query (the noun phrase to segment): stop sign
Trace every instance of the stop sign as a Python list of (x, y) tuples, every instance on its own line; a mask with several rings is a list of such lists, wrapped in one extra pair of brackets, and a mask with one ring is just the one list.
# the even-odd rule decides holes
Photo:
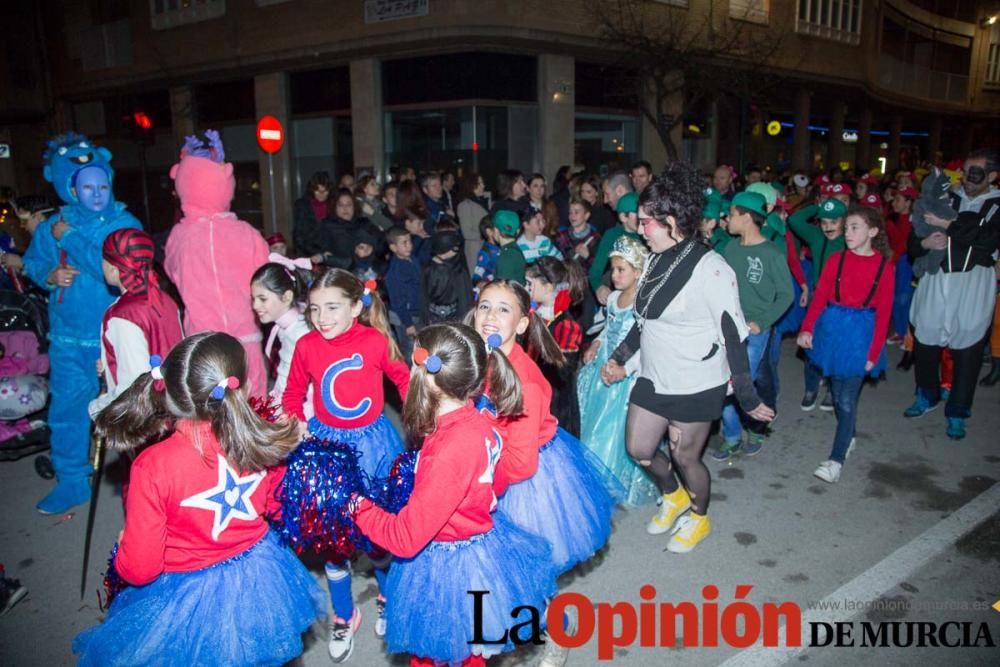
[(283, 128), (279, 120), (273, 116), (268, 115), (261, 118), (258, 123), (256, 132), (258, 144), (262, 150), (268, 153), (275, 153), (281, 149), (284, 141), (284, 133)]

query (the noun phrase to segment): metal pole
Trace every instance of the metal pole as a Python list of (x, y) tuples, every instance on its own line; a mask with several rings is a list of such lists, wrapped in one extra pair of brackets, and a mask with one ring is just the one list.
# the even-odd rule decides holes
[(271, 232), (274, 233), (278, 231), (276, 215), (275, 187), (274, 182), (273, 159), (273, 154), (269, 152), (268, 157), (269, 185), (269, 191), (271, 207)]

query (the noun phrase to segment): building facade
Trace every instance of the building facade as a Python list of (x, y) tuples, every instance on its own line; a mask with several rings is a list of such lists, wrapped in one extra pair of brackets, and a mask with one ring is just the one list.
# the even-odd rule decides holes
[[(156, 232), (170, 227), (174, 205), (168, 172), (185, 135), (208, 128), (219, 128), (237, 176), (236, 211), (265, 230), (289, 230), (292, 205), (314, 171), (376, 173), (384, 179), (392, 166), (482, 172), (488, 182), (507, 165), (552, 177), (559, 165), (576, 164), (598, 173), (646, 159), (658, 167), (667, 157), (650, 118), (639, 112), (638, 95), (626, 95), (608, 83), (619, 75), (620, 45), (601, 40), (592, 0), (109, 0), (6, 2), (0, 16), (23, 38), (10, 43), (0, 75), (0, 143), (10, 148), (0, 163), (0, 182), (23, 192), (42, 190), (40, 152), (49, 134), (70, 129), (86, 133), (115, 153), (117, 194)], [(643, 12), (672, 12), (682, 20), (741, 21), (781, 42), (769, 66), (783, 76), (780, 88), (749, 100), (729, 95), (684, 112), (674, 131), (682, 156), (702, 166), (755, 163), (807, 169), (834, 166), (892, 168), (961, 155), (975, 145), (996, 144), (1000, 101), (1000, 29), (986, 3), (937, 0), (645, 0)], [(272, 157), (257, 149), (255, 121), (266, 114), (278, 117), (285, 129), (285, 146)], [(150, 121), (148, 130), (136, 125), (137, 112)]]

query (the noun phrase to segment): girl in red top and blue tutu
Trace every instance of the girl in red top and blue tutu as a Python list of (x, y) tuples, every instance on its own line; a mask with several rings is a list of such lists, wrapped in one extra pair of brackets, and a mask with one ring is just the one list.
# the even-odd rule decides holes
[(152, 370), (139, 376), (130, 388), (99, 414), (95, 423), (111, 448), (126, 452), (153, 441), (133, 462), (124, 529), (119, 536), (115, 566), (122, 578), (132, 585), (116, 596), (103, 623), (78, 635), (72, 644), (81, 665), (282, 665), (303, 652), (301, 636), (325, 609), (324, 595), (295, 555), (270, 532), (264, 516), (277, 508), (273, 493), (284, 473), (280, 463), (297, 444), (297, 425), (265, 423), (251, 408), (246, 400), (247, 362), (242, 344), (227, 334), (207, 332), (185, 339), (161, 362), (157, 356), (151, 360)]
[[(509, 638), (505, 644), (470, 644), (475, 636), (493, 639), (505, 635), (512, 622), (510, 613), (523, 605), (543, 610), (547, 597), (555, 593), (555, 577), (548, 544), (495, 513), (494, 474), (498, 459), (502, 459), (502, 439), (472, 403), (489, 375), (498, 416), (520, 413), (522, 398), (517, 377), (499, 348), (486, 349), (475, 330), (460, 324), (439, 324), (423, 329), (416, 338), (409, 392), (404, 409), (404, 425), (419, 447), (413, 490), (405, 507), (397, 515), (386, 511), (366, 499), (361, 499), (354, 515), (356, 524), (370, 539), (396, 555), (386, 584), (388, 629), (385, 637), (389, 651), (411, 653), (411, 666), (430, 667), (441, 664), (484, 665), (489, 656), (516, 648)], [(468, 591), (485, 591), (478, 632), (476, 626), (475, 599)]]
[[(288, 457), (288, 468), (281, 491), (283, 506), (281, 535), (298, 550), (310, 549), (324, 553), (333, 612), (328, 649), (333, 660), (340, 663), (351, 655), (354, 635), (361, 623), (361, 611), (354, 606), (351, 590), (350, 548), (340, 545), (333, 501), (342, 493), (335, 466), (327, 465), (337, 450), (330, 445), (348, 446), (357, 451), (360, 466), (370, 479), (386, 477), (395, 458), (404, 451), (402, 440), (383, 412), (383, 379), (387, 374), (405, 401), (410, 373), (390, 335), (386, 312), (373, 280), (364, 284), (350, 272), (331, 268), (312, 284), (309, 293), (307, 314), (315, 330), (298, 339), (281, 404), (285, 414), (304, 420), (307, 391), (312, 386), (314, 416), (300, 426), (300, 435), (309, 437)], [(384, 590), (390, 555), (371, 553), (371, 558), (380, 590)], [(384, 596), (378, 595), (375, 631), (379, 637), (385, 634)]]
[(853, 206), (847, 215), (844, 235), (847, 249), (833, 254), (826, 263), (816, 287), (797, 341), (807, 352), (810, 361), (830, 378), (837, 424), (831, 455), (813, 471), (815, 476), (829, 483), (838, 482), (843, 465), (854, 447), (858, 400), (865, 377), (878, 378), (886, 368), (885, 342), (893, 303), (894, 269), (881, 211), (869, 207)]

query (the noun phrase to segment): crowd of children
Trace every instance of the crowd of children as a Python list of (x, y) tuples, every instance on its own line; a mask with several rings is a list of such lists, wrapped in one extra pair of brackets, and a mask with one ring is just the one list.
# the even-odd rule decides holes
[[(805, 352), (803, 410), (831, 408), (838, 418), (830, 454), (812, 474), (836, 483), (855, 443), (858, 400), (864, 381), (885, 372), (885, 343), (902, 343), (909, 332), (910, 259), (906, 255), (916, 190), (900, 181), (877, 192), (877, 179), (809, 181), (803, 174), (734, 190), (731, 170), (717, 171), (688, 237), (674, 238), (650, 216), (649, 192), (663, 190), (644, 162), (634, 170), (635, 193), (609, 176), (617, 225), (595, 178), (565, 175), (565, 199), (547, 198), (544, 177), (505, 171), (492, 207), (478, 173), (461, 178), (466, 192), (453, 194), (436, 173), (381, 188), (373, 178), (360, 178), (356, 191), (335, 188), (326, 173), (315, 174), (296, 206), (292, 253), (280, 234), (266, 240), (229, 210), (234, 180), (217, 133), (189, 138), (172, 173), (184, 215), (166, 245), (165, 277), (154, 268), (154, 240), (126, 220), (85, 237), (102, 255), (59, 238), (115, 214), (109, 165), (58, 182), (80, 214), (41, 223), (45, 244), (30, 248), (22, 264), (28, 277), (52, 291), (53, 313), (83, 271), (99, 269), (114, 293), (97, 332), (105, 392), (88, 398), (90, 416), (111, 447), (134, 457), (125, 496), (126, 520), (117, 544), (116, 569), (132, 586), (115, 599), (103, 624), (81, 634), (73, 644), (82, 664), (192, 663), (280, 665), (302, 652), (301, 633), (320, 617), (329, 615), (328, 652), (336, 663), (350, 658), (362, 619), (351, 593), (353, 553), (333, 548), (345, 516), (326, 509), (344, 504), (365, 543), (378, 585), (374, 631), (392, 652), (409, 653), (412, 665), (479, 664), (516, 644), (473, 644), (471, 582), (489, 582), (490, 604), (479, 628), (486, 637), (505, 634), (509, 610), (525, 605), (543, 609), (556, 590), (556, 578), (599, 552), (609, 539), (615, 504), (661, 504), (648, 532), (676, 534), (679, 523), (706, 526), (671, 538), (671, 551), (685, 553), (707, 536), (707, 491), (690, 478), (703, 453), (660, 472), (626, 443), (643, 361), (638, 351), (619, 365), (613, 355), (647, 322), (649, 304), (677, 266), (710, 264), (735, 275), (737, 336), (715, 344), (746, 349), (748, 387), (735, 396), (760, 395), (760, 405), (726, 399), (716, 460), (760, 453), (777, 406), (780, 340), (790, 333)], [(377, 504), (376, 487), (407, 448), (418, 452), (410, 501), (396, 514)], [(288, 545), (322, 554), (332, 614), (315, 583)], [(384, 415), (384, 380), (390, 380), (403, 406), (403, 435)], [(58, 506), (84, 503), (79, 470)], [(347, 488), (342, 468), (345, 460), (362, 472), (363, 488)], [(274, 406), (267, 420), (250, 408), (249, 397), (269, 397)], [(565, 650), (550, 644), (541, 664), (552, 667), (565, 663)], [(249, 577), (261, 583), (249, 599), (233, 581)], [(86, 336), (66, 341), (97, 357)], [(720, 372), (736, 374), (729, 361), (719, 355)], [(670, 247), (678, 259), (654, 266)], [(265, 605), (266, 618), (240, 611)], [(186, 618), (183, 633), (169, 620)]]

